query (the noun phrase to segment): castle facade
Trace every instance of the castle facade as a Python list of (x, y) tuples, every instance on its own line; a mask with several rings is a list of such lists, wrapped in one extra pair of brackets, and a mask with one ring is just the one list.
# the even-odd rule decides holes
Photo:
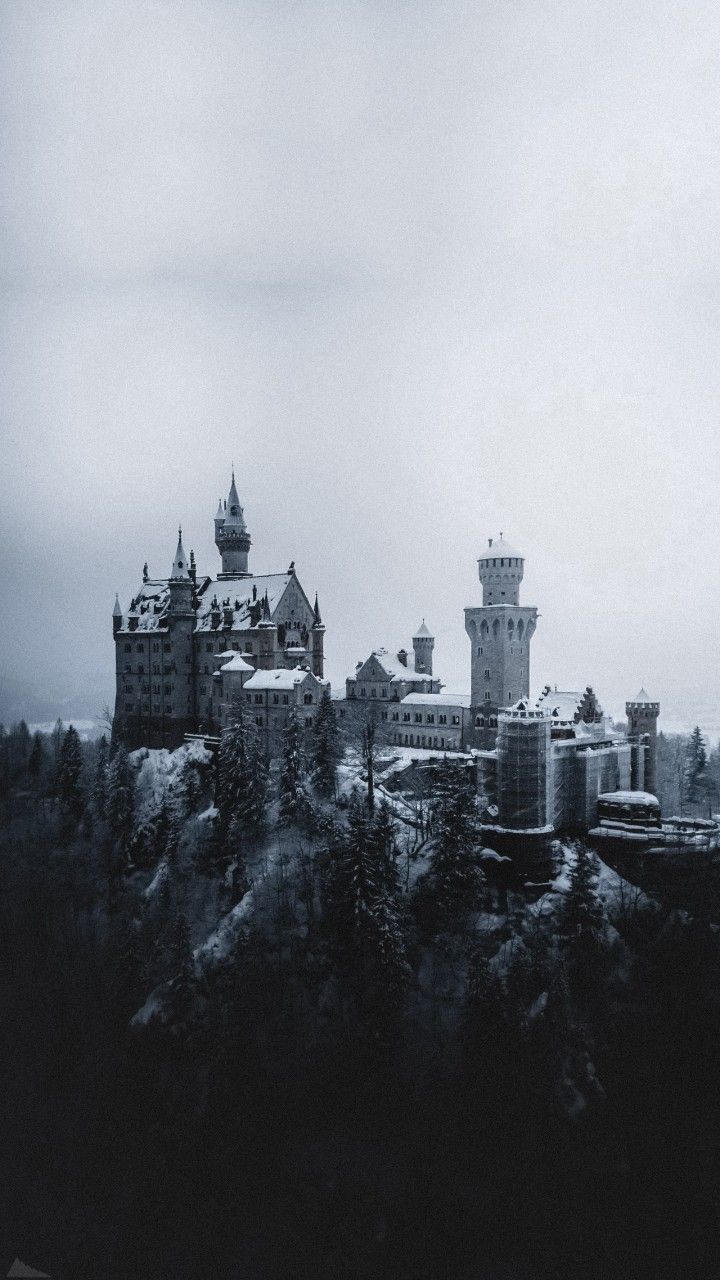
[(241, 655), (249, 677), (256, 671), (305, 669), (322, 682), (324, 666), (324, 628), (317, 598), (312, 606), (291, 563), (285, 573), (253, 574), (249, 567), (250, 539), (233, 474), (228, 499), (220, 502), (214, 519), (216, 543), (222, 567), (215, 577), (198, 574), (193, 552), (186, 558), (181, 530), (169, 577), (151, 578), (145, 565), (141, 586), (124, 611), (116, 597), (113, 618), (116, 664), (115, 733), (131, 748), (146, 746), (174, 748), (182, 743), (186, 733), (218, 734), (228, 710), (222, 711), (222, 683), (213, 678), (223, 665)]

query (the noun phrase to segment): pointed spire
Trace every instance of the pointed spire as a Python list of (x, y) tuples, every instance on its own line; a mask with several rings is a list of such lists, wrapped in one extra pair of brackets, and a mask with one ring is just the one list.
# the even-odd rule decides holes
[(431, 633), (426, 624), (424, 617), (421, 624), (417, 630), (413, 638), (433, 638)]
[(321, 614), (320, 614), (318, 598), (317, 591), (316, 593), (313, 612), (314, 614), (314, 625), (318, 626), (322, 624)]
[(225, 524), (229, 526), (238, 526), (242, 529), (246, 528), (243, 516), (243, 508), (241, 507), (235, 481), (234, 468), (232, 474), (230, 491), (227, 499), (225, 519)]
[(171, 579), (185, 579), (189, 578), (188, 568), (185, 554), (182, 542), (182, 530), (180, 526), (178, 533), (178, 542), (172, 569), (171, 574)]
[(122, 617), (122, 610), (119, 602), (119, 598), (117, 592), (115, 598), (115, 603), (112, 611), (113, 617)]
[(213, 520), (222, 522), (225, 518), (225, 513), (223, 509), (223, 503), (222, 498), (219, 498), (218, 507), (217, 511)]

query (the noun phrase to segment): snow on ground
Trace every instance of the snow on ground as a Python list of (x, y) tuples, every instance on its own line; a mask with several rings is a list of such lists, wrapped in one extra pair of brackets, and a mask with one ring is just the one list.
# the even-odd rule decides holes
[(194, 760), (199, 764), (207, 765), (211, 759), (211, 754), (200, 741), (193, 741), (174, 750), (141, 748), (131, 753), (129, 759), (131, 765), (136, 771), (136, 822), (156, 811), (169, 791), (178, 784), (182, 770), (188, 760)]
[(193, 953), (194, 958), (199, 964), (212, 963), (225, 958), (230, 954), (241, 936), (252, 913), (255, 903), (255, 891), (252, 887), (228, 914), (222, 918), (216, 928), (203, 943), (196, 948)]

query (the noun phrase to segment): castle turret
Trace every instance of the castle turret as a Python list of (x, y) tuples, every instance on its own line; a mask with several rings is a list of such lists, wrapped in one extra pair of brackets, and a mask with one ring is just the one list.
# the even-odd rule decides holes
[(193, 583), (189, 572), (189, 568), (182, 542), (182, 529), (178, 530), (178, 543), (168, 584), (170, 596), (169, 611), (173, 614), (192, 614)]
[(415, 671), (432, 676), (433, 653), (435, 640), (425, 623), (424, 618), (412, 640), (415, 657)]
[(488, 550), (478, 560), (479, 577), (483, 588), (483, 606), (504, 604), (519, 605), (519, 587), (524, 575), (524, 557), (505, 541), (501, 532), (499, 539), (488, 538)]
[(529, 697), (530, 642), (537, 625), (537, 608), (519, 605), (519, 590), (524, 571), (524, 557), (504, 540), (501, 533), (499, 540), (489, 539), (487, 549), (478, 560), (478, 572), (483, 591), (483, 606), (465, 608), (465, 629), (471, 641), (471, 704), (476, 728), (482, 732), (483, 742), (489, 735), (485, 732), (489, 719), (494, 729), (498, 710)]
[(325, 627), (321, 618), (317, 593), (316, 593), (313, 613), (312, 636), (312, 670), (314, 675), (322, 679), (324, 670), (324, 641)]
[(636, 790), (643, 790), (656, 795), (657, 725), (660, 707), (659, 702), (652, 701), (643, 687), (634, 700), (626, 702), (626, 713), (628, 720), (628, 737), (632, 747), (631, 768), (631, 789)]
[(229, 495), (224, 509), (220, 506), (215, 517), (215, 541), (222, 558), (222, 572), (218, 577), (235, 578), (242, 578), (250, 576), (248, 568), (248, 555), (251, 544), (251, 539), (246, 527), (242, 508), (240, 504), (233, 470)]
[(114, 607), (112, 612), (113, 634), (116, 634), (121, 629), (122, 625), (123, 617), (118, 595), (116, 594)]

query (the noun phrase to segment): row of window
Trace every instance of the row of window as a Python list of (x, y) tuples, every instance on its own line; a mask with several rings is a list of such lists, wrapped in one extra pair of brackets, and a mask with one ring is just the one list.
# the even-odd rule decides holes
[(456, 738), (450, 738), (446, 740), (445, 736), (440, 736), (424, 735), (408, 733), (403, 734), (397, 733), (394, 740), (397, 745), (403, 745), (413, 747), (422, 747), (432, 749), (443, 749), (456, 747), (458, 743)]
[[(255, 715), (255, 724), (261, 728), (266, 724), (262, 715)], [(304, 725), (307, 728), (311, 728), (313, 724), (313, 720), (312, 716), (305, 716)], [(273, 727), (277, 728), (283, 725), (278, 726), (278, 721), (275, 717)], [(270, 721), (268, 716), (267, 724), (270, 728)]]

